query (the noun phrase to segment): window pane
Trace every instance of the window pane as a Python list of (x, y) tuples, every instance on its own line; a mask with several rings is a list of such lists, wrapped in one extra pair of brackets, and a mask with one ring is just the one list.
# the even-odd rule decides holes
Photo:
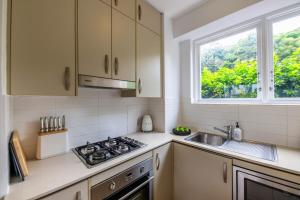
[(258, 83), (257, 68), (257, 31), (255, 29), (238, 34), (216, 41), (200, 46), (201, 83), (201, 98), (206, 99), (244, 98), (257, 98), (257, 87)]
[(274, 56), (274, 68), (275, 84), (274, 82), (275, 90), (275, 98), (291, 98), (300, 97), (300, 16), (295, 17), (291, 18), (273, 24)]

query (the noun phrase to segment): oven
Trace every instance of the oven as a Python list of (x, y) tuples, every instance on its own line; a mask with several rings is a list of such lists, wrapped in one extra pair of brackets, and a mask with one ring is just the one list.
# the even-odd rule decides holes
[(234, 166), (233, 169), (233, 200), (300, 200), (300, 185), (295, 183), (284, 180), (263, 174), (252, 171)]
[(152, 200), (153, 182), (154, 177), (153, 174), (152, 159), (148, 159), (136, 165), (105, 181), (96, 185), (91, 188), (91, 200)]

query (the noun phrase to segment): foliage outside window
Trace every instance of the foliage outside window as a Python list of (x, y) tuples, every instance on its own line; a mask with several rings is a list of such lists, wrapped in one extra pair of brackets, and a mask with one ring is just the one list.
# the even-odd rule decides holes
[(274, 71), (274, 76), (275, 98), (295, 98), (300, 97), (300, 16), (298, 16), (277, 22), (273, 24), (273, 45), (274, 51), (273, 55)]
[[(300, 15), (296, 16), (291, 16), (285, 15), (284, 17), (267, 19), (266, 23), (262, 20), (254, 26), (250, 24), (248, 29), (244, 27), (241, 31), (233, 31), (228, 35), (229, 30), (225, 36), (213, 36), (196, 42), (197, 69), (196, 71), (199, 75), (195, 84), (199, 84), (197, 95), (200, 100), (212, 101), (233, 100), (259, 100), (265, 102), (276, 100), (291, 100), (299, 102), (300, 98)], [(263, 25), (267, 26), (260, 32)], [(261, 71), (267, 72), (261, 76)], [(262, 48), (261, 43), (266, 45)], [(268, 46), (268, 42), (273, 44)], [(268, 27), (271, 27), (270, 32)]]
[(251, 30), (216, 41), (201, 45), (200, 50), (201, 80), (201, 95), (203, 99), (210, 98), (257, 98), (258, 73), (257, 66), (257, 34), (256, 29)]

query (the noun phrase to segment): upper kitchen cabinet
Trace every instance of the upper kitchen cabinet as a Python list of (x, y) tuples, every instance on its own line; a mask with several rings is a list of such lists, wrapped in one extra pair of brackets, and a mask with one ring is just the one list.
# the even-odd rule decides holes
[(136, 64), (135, 57), (136, 59), (135, 52), (135, 21), (125, 16), (121, 13), (113, 9), (112, 14), (112, 60), (113, 65), (112, 78), (115, 79), (129, 81), (135, 81), (136, 75), (136, 69), (135, 71)]
[(10, 70), (10, 93), (13, 95), (32, 95), (67, 96), (72, 96), (76, 94), (75, 47), (75, 26), (76, 22), (75, 13), (75, 0), (12, 0), (11, 31), (11, 42), (10, 46), (11, 50)]
[(160, 12), (159, 12), (150, 5), (147, 1), (143, 0), (137, 0), (136, 9), (137, 10), (136, 15), (137, 22), (141, 24), (151, 30), (160, 35), (161, 35), (161, 16)]
[(135, 18), (135, 0), (113, 0), (112, 3), (112, 7), (127, 16), (134, 20)]
[(105, 78), (111, 78), (111, 7), (101, 1), (97, 0), (79, 0), (78, 3), (78, 56), (79, 74), (84, 75), (95, 76)]
[(138, 24), (137, 27), (137, 53), (136, 51), (137, 59), (137, 97), (162, 97), (161, 62), (161, 37), (155, 33), (142, 26)]

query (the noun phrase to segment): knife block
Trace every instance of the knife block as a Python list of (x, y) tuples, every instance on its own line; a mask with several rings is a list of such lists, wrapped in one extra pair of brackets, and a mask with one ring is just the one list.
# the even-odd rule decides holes
[(56, 131), (52, 132), (40, 133), (38, 135), (37, 147), (36, 158), (40, 160), (66, 153), (69, 151), (68, 134), (68, 130), (64, 130), (60, 131)]

